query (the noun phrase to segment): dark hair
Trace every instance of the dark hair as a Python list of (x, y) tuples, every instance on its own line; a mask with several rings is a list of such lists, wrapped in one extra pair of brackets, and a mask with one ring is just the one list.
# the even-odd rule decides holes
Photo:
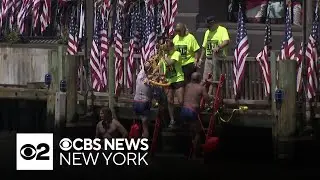
[(110, 108), (108, 107), (103, 107), (102, 109), (101, 107), (100, 113), (102, 110), (102, 112), (104, 116), (104, 120), (110, 120), (111, 119), (112, 121), (112, 112)]
[(174, 43), (173, 43), (172, 39), (166, 39), (166, 43), (167, 47), (174, 47)]
[(102, 125), (106, 130), (109, 129), (110, 125), (110, 124), (112, 121), (112, 113), (111, 109), (107, 107), (104, 107), (100, 109), (100, 113), (102, 111), (104, 118), (103, 123), (102, 121)]

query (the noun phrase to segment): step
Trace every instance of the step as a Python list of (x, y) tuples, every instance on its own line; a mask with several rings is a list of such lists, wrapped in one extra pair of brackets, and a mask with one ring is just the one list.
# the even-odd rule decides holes
[(178, 13), (175, 20), (176, 23), (180, 22), (186, 24), (188, 28), (189, 31), (191, 32), (195, 32), (196, 30), (197, 23), (197, 19), (198, 13)]

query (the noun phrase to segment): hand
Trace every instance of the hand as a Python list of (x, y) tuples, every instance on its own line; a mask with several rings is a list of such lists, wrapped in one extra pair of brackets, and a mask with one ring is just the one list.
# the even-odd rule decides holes
[(200, 68), (202, 63), (202, 59), (199, 60), (195, 62), (195, 66), (196, 68)]
[(219, 47), (215, 47), (214, 49), (213, 47), (213, 53), (218, 53), (220, 49)]

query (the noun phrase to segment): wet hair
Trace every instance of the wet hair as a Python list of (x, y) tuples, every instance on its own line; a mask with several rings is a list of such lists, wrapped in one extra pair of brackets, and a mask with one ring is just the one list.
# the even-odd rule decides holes
[(110, 125), (110, 122), (111, 124), (113, 118), (112, 117), (112, 113), (111, 109), (107, 107), (104, 107), (100, 109), (100, 113), (101, 111), (104, 117), (104, 119), (102, 123), (102, 124), (105, 129), (109, 129)]
[(100, 113), (101, 111), (104, 116), (104, 120), (110, 120), (111, 122), (112, 118), (112, 112), (110, 108), (108, 107), (104, 107), (100, 109)]
[(194, 82), (198, 83), (201, 82), (201, 74), (198, 72), (193, 72), (191, 76), (191, 81)]

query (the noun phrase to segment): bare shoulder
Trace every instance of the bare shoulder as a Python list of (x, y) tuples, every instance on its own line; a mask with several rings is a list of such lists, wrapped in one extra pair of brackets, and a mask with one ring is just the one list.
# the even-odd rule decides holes
[(100, 128), (98, 129), (102, 128), (103, 128), (103, 127), (102, 123), (104, 122), (100, 121), (96, 124), (96, 128)]
[(118, 126), (119, 125), (121, 124), (118, 120), (114, 119), (113, 118), (112, 123), (113, 123)]

